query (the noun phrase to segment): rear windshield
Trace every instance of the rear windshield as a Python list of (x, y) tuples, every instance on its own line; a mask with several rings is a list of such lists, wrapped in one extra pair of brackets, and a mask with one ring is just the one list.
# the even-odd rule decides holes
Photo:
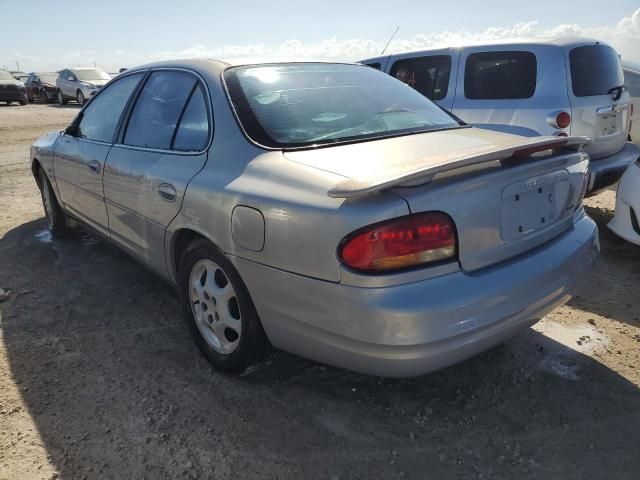
[(620, 60), (614, 49), (605, 45), (590, 45), (575, 48), (569, 53), (573, 94), (577, 97), (607, 95), (614, 88), (624, 85), (624, 78)]
[(460, 127), (459, 123), (448, 114), (417, 92), (387, 75), (366, 66), (358, 65), (309, 63), (234, 67), (226, 70), (224, 76), (230, 98), (239, 119), (249, 137), (263, 146), (274, 148), (293, 148), (399, 135)]

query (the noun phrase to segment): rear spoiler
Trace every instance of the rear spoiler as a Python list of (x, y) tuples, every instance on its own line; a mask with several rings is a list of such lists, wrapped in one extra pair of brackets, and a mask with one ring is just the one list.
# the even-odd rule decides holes
[(505, 147), (483, 147), (461, 151), (454, 151), (405, 164), (400, 168), (391, 169), (376, 176), (365, 176), (348, 178), (340, 182), (328, 192), (329, 197), (340, 198), (350, 198), (364, 195), (413, 182), (428, 183), (436, 174), (464, 167), (511, 158), (527, 157), (537, 152), (548, 150), (570, 149), (576, 151), (581, 151), (583, 146), (591, 143), (591, 138), (573, 136), (571, 137), (522, 137)]

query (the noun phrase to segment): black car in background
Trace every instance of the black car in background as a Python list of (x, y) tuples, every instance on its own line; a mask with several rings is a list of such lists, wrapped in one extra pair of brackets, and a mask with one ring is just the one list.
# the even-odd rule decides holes
[(0, 102), (6, 102), (8, 105), (14, 102), (18, 102), (22, 105), (28, 104), (28, 99), (25, 86), (22, 82), (18, 80), (9, 72), (4, 70), (0, 70)]
[(28, 100), (31, 101), (38, 99), (46, 103), (54, 102), (57, 94), (56, 79), (59, 73), (55, 72), (39, 72), (37, 73), (32, 73), (25, 82)]

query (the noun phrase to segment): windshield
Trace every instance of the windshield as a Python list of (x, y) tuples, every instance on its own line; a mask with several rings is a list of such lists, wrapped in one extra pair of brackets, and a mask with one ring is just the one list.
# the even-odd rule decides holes
[(616, 52), (611, 47), (604, 45), (589, 45), (575, 48), (569, 53), (573, 94), (577, 97), (604, 95), (611, 93), (611, 89), (622, 86), (624, 82), (624, 78), (620, 60)]
[(260, 145), (275, 148), (292, 148), (461, 127), (459, 123), (433, 103), (410, 87), (383, 73), (362, 65), (328, 64), (309, 63), (234, 67), (226, 70), (224, 76), (229, 95), (240, 122), (249, 136)]
[(0, 80), (15, 80), (15, 79), (9, 72), (2, 70), (0, 70)]
[(55, 84), (56, 83), (56, 79), (59, 75), (56, 73), (39, 73), (37, 75), (43, 83)]
[(83, 81), (100, 80), (110, 80), (111, 78), (107, 73), (101, 70), (97, 69), (83, 69), (81, 70), (75, 70), (74, 73), (78, 79)]

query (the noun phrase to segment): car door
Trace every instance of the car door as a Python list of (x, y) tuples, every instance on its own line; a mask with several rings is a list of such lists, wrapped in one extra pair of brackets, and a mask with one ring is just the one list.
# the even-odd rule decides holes
[(569, 95), (572, 116), (571, 135), (589, 136), (593, 141), (584, 148), (593, 161), (616, 153), (623, 149), (628, 138), (628, 125), (630, 113), (630, 98), (623, 88), (624, 76), (619, 57), (615, 50), (609, 46), (596, 43), (577, 47), (566, 52), (568, 65), (567, 80), (570, 86)]
[(69, 132), (64, 133), (56, 146), (54, 153), (54, 174), (64, 209), (72, 215), (101, 233), (108, 235), (108, 220), (102, 183), (103, 168), (108, 153), (114, 141), (118, 124), (129, 99), (145, 73), (137, 73), (122, 78), (112, 84), (90, 103), (75, 119)]
[(145, 81), (133, 106), (127, 123), (120, 136), (120, 142), (111, 149), (107, 159), (104, 176), (104, 190), (112, 240), (131, 254), (162, 275), (167, 275), (164, 251), (164, 237), (166, 228), (179, 211), (188, 183), (205, 164), (212, 129), (211, 104), (204, 82), (192, 72), (172, 69), (160, 69), (152, 72)]

